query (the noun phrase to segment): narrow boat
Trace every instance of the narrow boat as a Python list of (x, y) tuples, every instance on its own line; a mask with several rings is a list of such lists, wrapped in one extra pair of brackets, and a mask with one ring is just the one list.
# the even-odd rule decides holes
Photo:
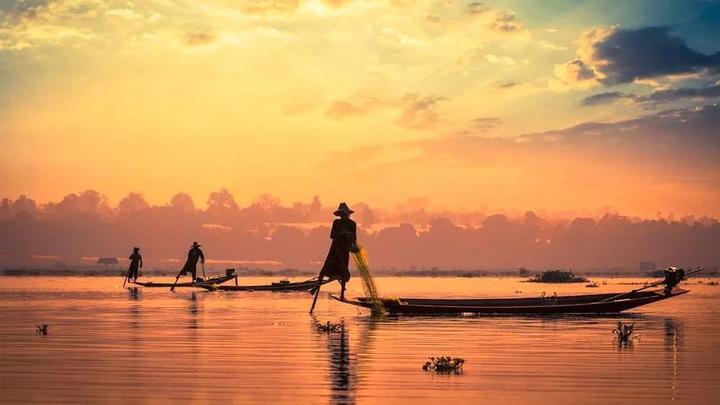
[[(265, 285), (214, 285), (211, 283), (199, 283), (194, 286), (201, 287), (212, 291), (216, 290), (225, 291), (265, 291), (286, 292), (309, 291), (317, 285), (317, 278), (314, 278), (299, 282), (291, 282), (287, 280), (284, 280)], [(322, 284), (325, 284), (333, 280), (324, 280)]]
[(145, 287), (172, 287), (174, 284), (176, 287), (192, 287), (199, 286), (203, 284), (220, 284), (235, 279), (237, 285), (237, 275), (233, 272), (220, 277), (209, 278), (209, 279), (202, 281), (197, 281), (179, 282), (175, 285), (175, 282), (154, 282), (150, 281), (146, 282), (130, 282), (133, 284)]
[[(381, 300), (385, 309), (389, 314), (408, 315), (470, 314), (592, 314), (615, 313), (682, 295), (689, 291), (678, 288), (667, 294), (663, 290), (643, 291), (632, 291), (628, 293), (612, 293), (585, 295), (530, 298), (470, 299), (460, 298), (454, 299), (410, 298), (388, 299)], [(372, 309), (373, 305), (367, 298), (360, 298), (356, 300), (341, 300), (337, 297), (333, 296), (338, 301), (357, 306)]]

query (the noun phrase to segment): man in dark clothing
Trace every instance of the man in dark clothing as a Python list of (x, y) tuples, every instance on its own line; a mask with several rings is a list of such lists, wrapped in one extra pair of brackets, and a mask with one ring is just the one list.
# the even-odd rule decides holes
[(685, 271), (681, 268), (674, 267), (670, 267), (664, 270), (665, 279), (662, 281), (665, 285), (664, 291), (666, 295), (671, 294), (674, 287), (678, 285), (685, 277)]
[(128, 281), (136, 281), (138, 277), (139, 268), (143, 267), (142, 257), (139, 253), (140, 247), (134, 247), (133, 252), (129, 257), (130, 263), (128, 271)]
[(355, 211), (350, 210), (346, 203), (342, 202), (333, 214), (341, 218), (333, 220), (330, 236), (332, 240), (329, 252), (318, 277), (320, 282), (326, 277), (333, 279), (338, 280), (341, 286), (340, 298), (344, 300), (344, 296), (346, 285), (350, 278), (349, 265), (349, 258), (351, 250), (355, 248), (357, 239), (356, 232), (356, 223), (348, 217)]
[(203, 246), (194, 241), (188, 253), (188, 257), (186, 262), (180, 274), (185, 276), (188, 272), (192, 275), (192, 280), (195, 281), (197, 280), (196, 271), (197, 273), (197, 265), (198, 259), (203, 265), (205, 261), (204, 255), (200, 247)]

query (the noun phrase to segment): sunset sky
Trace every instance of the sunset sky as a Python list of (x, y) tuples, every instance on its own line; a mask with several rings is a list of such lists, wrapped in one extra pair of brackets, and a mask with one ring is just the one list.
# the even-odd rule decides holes
[(178, 192), (188, 192), (201, 207), (210, 192), (226, 187), (242, 204), (268, 192), (286, 201), (308, 201), (316, 194), (327, 202), (345, 200), (389, 208), (416, 196), (452, 209), (581, 211), (610, 207), (625, 214), (655, 217), (659, 211), (720, 217), (720, 2), (712, 0), (560, 1), (283, 0), (131, 1), (76, 0), (0, 1), (0, 197), (29, 196), (41, 202), (56, 201), (69, 193), (95, 188), (115, 203), (129, 192), (141, 192), (150, 203), (163, 204)]

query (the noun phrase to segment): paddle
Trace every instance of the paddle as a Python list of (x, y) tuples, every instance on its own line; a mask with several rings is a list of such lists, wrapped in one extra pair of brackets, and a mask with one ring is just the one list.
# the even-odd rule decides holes
[(124, 279), (123, 285), (123, 289), (125, 286), (127, 281), (128, 281), (130, 274), (130, 269), (128, 269), (128, 271)]
[[(666, 280), (662, 280), (655, 282), (641, 288), (607, 298), (598, 302), (605, 302), (615, 300), (621, 297), (635, 293), (646, 289), (654, 287), (663, 283)], [(703, 268), (698, 268), (695, 270), (687, 273), (683, 276), (685, 277), (703, 270)]]
[(204, 262), (201, 262), (201, 266), (204, 280), (207, 280), (208, 279), (206, 275), (205, 269)]
[(179, 279), (183, 272), (183, 270), (181, 270), (178, 274), (175, 281), (173, 285), (170, 289), (171, 292), (173, 292), (177, 284)]
[(312, 314), (320, 291), (320, 289), (322, 285), (322, 276), (318, 276), (318, 283), (316, 287), (315, 288), (315, 292), (311, 307), (309, 313)]

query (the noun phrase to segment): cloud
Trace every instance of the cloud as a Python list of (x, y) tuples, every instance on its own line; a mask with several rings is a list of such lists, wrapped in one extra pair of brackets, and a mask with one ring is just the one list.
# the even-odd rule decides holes
[(490, 8), (482, 3), (480, 2), (474, 1), (467, 4), (466, 9), (467, 13), (473, 15), (481, 14), (485, 13), (490, 10)]
[(350, 102), (339, 100), (335, 100), (325, 112), (325, 117), (332, 118), (338, 120), (349, 116), (353, 116), (365, 114), (369, 110), (367, 107), (354, 104)]
[(431, 95), (422, 97), (414, 94), (409, 94), (402, 98), (402, 110), (401, 115), (396, 122), (407, 128), (416, 129), (423, 129), (431, 127), (439, 120), (438, 106), (439, 103), (447, 99), (439, 96)]
[(243, 13), (260, 15), (281, 14), (285, 14), (294, 12), (299, 8), (300, 2), (299, 0), (243, 0), (238, 3)]
[(106, 8), (105, 4), (96, 0), (39, 0), (37, 1), (28, 1), (14, 2), (9, 6), (0, 2), (0, 50), (19, 50), (49, 44), (53, 44), (70, 39), (83, 41), (96, 37), (92, 30), (82, 25), (86, 19), (95, 17)]
[(506, 12), (497, 15), (493, 21), (490, 26), (493, 30), (510, 33), (516, 32), (520, 32), (524, 30), (524, 28), (520, 22), (515, 14), (510, 12)]
[(596, 85), (596, 77), (594, 71), (580, 59), (573, 59), (573, 60), (560, 64), (555, 65), (553, 70), (555, 78), (551, 79), (549, 85), (552, 90), (564, 91), (570, 88), (588, 88)]
[(325, 116), (332, 119), (339, 120), (349, 117), (366, 115), (384, 109), (390, 109), (399, 110), (400, 116), (394, 121), (399, 125), (412, 129), (424, 129), (432, 127), (439, 119), (438, 105), (447, 98), (434, 95), (421, 96), (413, 93), (409, 93), (401, 97), (387, 98), (367, 96), (359, 96), (346, 100), (334, 100), (325, 111)]
[(543, 48), (553, 50), (567, 50), (568, 48), (566, 47), (557, 45), (548, 41), (543, 40), (539, 40), (535, 42)]
[[(368, 158), (362, 174), (369, 175), (390, 169), (399, 170), (451, 161), (451, 167), (462, 167), (469, 171), (493, 168), (512, 171), (513, 176), (542, 176), (540, 170), (545, 170), (548, 176), (555, 176), (559, 187), (563, 182), (569, 168), (578, 172), (581, 178), (585, 169), (592, 171), (599, 181), (607, 181), (608, 171), (629, 176), (639, 176), (649, 181), (680, 182), (686, 186), (697, 184), (716, 188), (720, 187), (720, 162), (716, 159), (720, 151), (720, 138), (716, 129), (720, 127), (720, 104), (710, 104), (699, 107), (684, 109), (675, 109), (641, 116), (633, 119), (613, 122), (587, 122), (568, 128), (508, 137), (493, 137), (467, 130), (453, 135), (384, 144), (372, 148), (370, 153), (362, 154)], [(396, 156), (395, 160), (387, 160), (387, 156)]]
[(600, 93), (586, 97), (579, 103), (583, 106), (592, 106), (610, 104), (620, 100), (627, 100), (646, 107), (653, 107), (659, 104), (672, 102), (684, 99), (703, 100), (712, 99), (720, 97), (720, 80), (716, 83), (702, 87), (686, 87), (673, 89), (657, 90), (645, 95), (640, 96), (632, 93), (625, 93), (616, 91)]
[(214, 37), (212, 34), (204, 32), (189, 32), (184, 35), (184, 41), (185, 45), (190, 46), (200, 46), (208, 44), (214, 42)]
[(625, 93), (617, 91), (611, 92), (605, 92), (599, 93), (586, 97), (579, 103), (583, 106), (590, 106), (610, 104), (622, 99), (626, 99), (633, 96), (632, 95)]
[(720, 67), (720, 52), (708, 55), (688, 47), (683, 39), (672, 34), (669, 27), (652, 26), (636, 29), (624, 29), (615, 26), (606, 28), (597, 28), (585, 33), (578, 42), (578, 59), (565, 63), (563, 68), (555, 68), (556, 77), (568, 85), (581, 84), (580, 88), (590, 83), (599, 83), (606, 86), (650, 80), (654, 78), (701, 73), (707, 71), (717, 72)]
[(108, 10), (105, 14), (107, 16), (128, 20), (138, 19), (142, 18), (142, 15), (131, 9), (127, 8), (119, 8), (115, 9)]
[(517, 86), (521, 83), (514, 81), (505, 81), (497, 84), (497, 87), (501, 89), (509, 89)]
[(485, 130), (494, 128), (498, 126), (502, 123), (502, 119), (495, 117), (480, 117), (472, 120), (472, 128), (480, 130)]

